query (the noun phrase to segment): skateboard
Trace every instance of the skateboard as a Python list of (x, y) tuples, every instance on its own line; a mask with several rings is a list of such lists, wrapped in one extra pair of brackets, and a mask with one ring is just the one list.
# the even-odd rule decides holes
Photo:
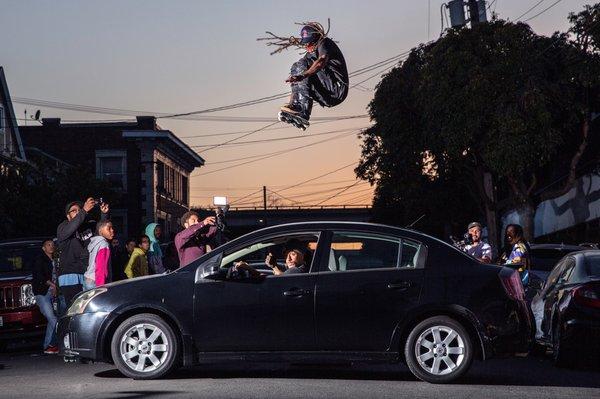
[(310, 123), (306, 120), (297, 116), (282, 110), (278, 114), (278, 119), (279, 121), (294, 125), (295, 127), (300, 129), (304, 131), (310, 126)]

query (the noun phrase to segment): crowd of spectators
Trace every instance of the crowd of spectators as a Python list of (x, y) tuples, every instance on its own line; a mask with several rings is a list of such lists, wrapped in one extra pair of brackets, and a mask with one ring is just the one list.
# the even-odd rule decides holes
[[(182, 230), (167, 247), (164, 254), (161, 246), (162, 226), (157, 223), (149, 223), (145, 229), (145, 233), (136, 238), (127, 239), (123, 248), (115, 237), (118, 233), (110, 220), (110, 207), (108, 203), (90, 197), (84, 202), (75, 201), (68, 203), (65, 209), (65, 219), (57, 228), (56, 239), (47, 239), (43, 241), (41, 251), (32, 268), (32, 284), (37, 306), (48, 322), (43, 344), (44, 354), (58, 354), (56, 339), (57, 318), (66, 313), (68, 308), (79, 293), (116, 281), (135, 278), (153, 274), (161, 274), (169, 270), (174, 270), (193, 261), (215, 246), (213, 239), (216, 235), (215, 218), (209, 217), (200, 221), (197, 213), (192, 211), (187, 213), (181, 218)], [(100, 211), (100, 218), (97, 222), (91, 215), (96, 206)]]

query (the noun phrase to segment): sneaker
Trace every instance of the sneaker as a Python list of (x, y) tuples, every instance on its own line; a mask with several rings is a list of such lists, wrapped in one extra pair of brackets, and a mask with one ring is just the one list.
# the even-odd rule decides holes
[(44, 351), (44, 354), (58, 354), (59, 351), (57, 347), (50, 345), (52, 346), (48, 346)]

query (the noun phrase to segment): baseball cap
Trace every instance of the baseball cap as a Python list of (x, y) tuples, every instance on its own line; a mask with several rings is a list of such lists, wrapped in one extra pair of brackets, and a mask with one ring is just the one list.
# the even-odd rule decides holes
[(470, 222), (468, 226), (468, 230), (469, 230), (474, 227), (479, 227), (477, 228), (482, 229), (482, 225), (478, 222)]

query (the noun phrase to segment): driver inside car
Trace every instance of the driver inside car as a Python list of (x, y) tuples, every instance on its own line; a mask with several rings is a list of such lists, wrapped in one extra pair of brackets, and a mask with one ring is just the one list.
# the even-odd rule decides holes
[[(277, 276), (300, 273), (304, 273), (308, 271), (308, 267), (306, 265), (303, 252), (297, 249), (293, 249), (288, 251), (285, 258), (285, 264), (282, 266), (278, 265), (274, 256), (271, 252), (268, 254), (265, 260), (265, 264), (273, 270), (273, 274)], [(261, 273), (243, 261), (234, 263), (234, 268), (239, 271), (243, 270), (248, 271), (251, 277), (258, 277), (262, 275)]]

